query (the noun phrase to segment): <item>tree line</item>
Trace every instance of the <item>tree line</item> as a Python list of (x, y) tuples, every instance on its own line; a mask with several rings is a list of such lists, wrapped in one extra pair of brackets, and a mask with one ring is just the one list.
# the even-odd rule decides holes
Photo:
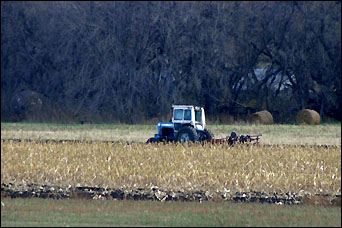
[(246, 119), (250, 113), (265, 109), (271, 112), (277, 123), (290, 123), (298, 111), (304, 108), (314, 109), (324, 118), (341, 120), (341, 5), (339, 1), (330, 1), (214, 2), (154, 2), (99, 2), (95, 1), (83, 2), (62, 1), (48, 2), (23, 2), (1, 1), (1, 121), (87, 122), (95, 123), (106, 122), (141, 123), (152, 119), (169, 119), (171, 104), (192, 104), (204, 106), (208, 117), (222, 119), (228, 116), (233, 120)]

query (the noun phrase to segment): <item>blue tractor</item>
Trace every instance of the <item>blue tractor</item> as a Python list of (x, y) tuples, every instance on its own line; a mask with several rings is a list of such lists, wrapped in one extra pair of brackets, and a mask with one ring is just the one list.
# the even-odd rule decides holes
[(191, 105), (172, 105), (172, 117), (170, 122), (158, 122), (158, 134), (155, 134), (155, 136), (147, 140), (147, 143), (168, 142), (180, 142), (182, 143), (191, 141), (192, 143), (197, 141), (201, 142), (205, 141), (209, 141), (214, 138), (213, 133), (209, 130), (205, 128), (206, 126), (204, 108)]

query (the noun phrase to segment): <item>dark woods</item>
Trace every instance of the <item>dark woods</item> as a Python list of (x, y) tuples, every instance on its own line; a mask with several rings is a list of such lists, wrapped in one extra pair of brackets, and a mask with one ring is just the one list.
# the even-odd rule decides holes
[(320, 113), (322, 118), (341, 120), (341, 2), (282, 2), (73, 2), (11, 2), (1, 1), (1, 121), (77, 122), (82, 121), (95, 123), (108, 122), (141, 123), (151, 120), (168, 120), (171, 104), (194, 104), (204, 106), (209, 119), (226, 121), (245, 120), (248, 114), (265, 109), (271, 112), (277, 123), (292, 123), (296, 113), (303, 108), (313, 109)]

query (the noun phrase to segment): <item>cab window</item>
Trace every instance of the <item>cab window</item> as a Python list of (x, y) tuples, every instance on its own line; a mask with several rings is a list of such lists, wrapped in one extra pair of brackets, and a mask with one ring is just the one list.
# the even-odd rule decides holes
[(191, 110), (185, 110), (184, 113), (184, 120), (191, 120)]
[(175, 109), (174, 112), (174, 120), (182, 120), (183, 118), (183, 110), (181, 109)]
[(195, 121), (197, 122), (201, 122), (202, 112), (203, 111), (197, 111), (196, 109), (195, 114)]

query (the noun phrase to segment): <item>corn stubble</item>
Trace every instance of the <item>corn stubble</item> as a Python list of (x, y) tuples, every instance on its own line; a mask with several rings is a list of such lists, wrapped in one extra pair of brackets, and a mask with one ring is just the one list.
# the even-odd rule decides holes
[(263, 145), (255, 146), (236, 145), (232, 147), (225, 145), (203, 145), (198, 144), (186, 145), (177, 144), (155, 145), (116, 143), (103, 143), (99, 142), (87, 143), (66, 142), (62, 143), (48, 142), (50, 143), (2, 141), (1, 146), (1, 182), (17, 184), (27, 183), (44, 184), (63, 186), (86, 186), (116, 188), (149, 188), (156, 187), (176, 191), (194, 191), (198, 190), (211, 192), (220, 191), (229, 192), (258, 191), (283, 193), (290, 192), (304, 192), (327, 194), (341, 194), (341, 146), (334, 146), (326, 148), (316, 146), (267, 146)]

